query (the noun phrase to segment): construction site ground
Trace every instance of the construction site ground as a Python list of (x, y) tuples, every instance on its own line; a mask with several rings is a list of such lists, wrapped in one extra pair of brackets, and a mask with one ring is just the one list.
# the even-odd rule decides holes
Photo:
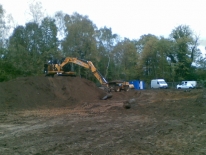
[[(106, 100), (100, 100), (105, 94), (103, 90), (99, 88), (91, 81), (77, 77), (63, 77), (55, 76), (54, 78), (50, 77), (38, 76), (40, 77), (28, 77), (20, 78), (7, 82), (0, 83), (0, 154), (5, 155), (206, 155), (206, 93), (205, 89), (192, 89), (191, 91), (171, 89), (153, 89), (137, 90), (133, 89), (127, 92), (112, 92), (113, 97)], [(126, 109), (123, 104), (130, 100), (130, 108)]]

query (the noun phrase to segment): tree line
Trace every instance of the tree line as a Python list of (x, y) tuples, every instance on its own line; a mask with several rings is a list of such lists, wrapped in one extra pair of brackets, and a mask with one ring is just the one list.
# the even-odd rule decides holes
[[(118, 34), (114, 34), (111, 28), (106, 27), (98, 28), (89, 18), (76, 12), (71, 15), (64, 13), (60, 11), (55, 13), (53, 17), (43, 15), (41, 8), (41, 3), (30, 4), (30, 9), (33, 19), (24, 25), (19, 25), (15, 26), (11, 34), (8, 36), (10, 28), (7, 17), (5, 17), (5, 11), (0, 3), (0, 82), (10, 80), (17, 77), (24, 76), (35, 76), (43, 74), (43, 66), (48, 60), (55, 59), (61, 59), (65, 57), (74, 57), (92, 61), (95, 66), (105, 78), (109, 81), (117, 79), (130, 80), (142, 80), (148, 83), (151, 79), (158, 78), (164, 78), (166, 81), (175, 82), (183, 80), (193, 80), (204, 81), (206, 78), (206, 73), (205, 69), (206, 63), (206, 58), (202, 56), (198, 48), (199, 36), (195, 34), (188, 25), (179, 25), (172, 30), (168, 38), (161, 36), (156, 36), (152, 34), (143, 34), (140, 38), (131, 40), (127, 38), (122, 39)], [(77, 74), (95, 82), (95, 78), (90, 71), (79, 66), (75, 66), (75, 70)]]

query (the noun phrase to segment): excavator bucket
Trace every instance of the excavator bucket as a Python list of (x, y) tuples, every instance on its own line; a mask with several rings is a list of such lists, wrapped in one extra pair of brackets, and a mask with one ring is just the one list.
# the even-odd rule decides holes
[(105, 100), (112, 97), (112, 94), (107, 94), (100, 99)]
[(111, 93), (107, 94), (109, 93), (105, 94), (102, 94), (100, 97), (101, 100), (105, 100), (112, 97), (112, 94)]

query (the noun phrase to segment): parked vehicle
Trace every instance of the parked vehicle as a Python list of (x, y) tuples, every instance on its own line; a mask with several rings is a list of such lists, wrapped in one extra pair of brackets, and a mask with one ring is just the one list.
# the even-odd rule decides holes
[(197, 85), (197, 81), (182, 81), (181, 84), (189, 84), (193, 85), (194, 89)]
[(193, 89), (194, 87), (192, 84), (188, 83), (181, 83), (183, 84), (178, 84), (177, 87), (177, 89)]
[(154, 79), (152, 80), (151, 81), (151, 88), (163, 88), (167, 89), (168, 88), (168, 84), (166, 83), (164, 79)]

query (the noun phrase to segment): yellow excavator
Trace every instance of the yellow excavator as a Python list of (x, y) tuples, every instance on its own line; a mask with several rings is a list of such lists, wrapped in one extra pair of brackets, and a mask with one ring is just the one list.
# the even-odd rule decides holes
[(107, 82), (107, 81), (97, 69), (93, 64), (91, 61), (84, 60), (76, 58), (70, 57), (66, 57), (62, 62), (58, 62), (58, 61), (51, 62), (51, 61), (45, 64), (44, 65), (44, 71), (46, 76), (52, 76), (52, 77), (56, 74), (62, 76), (66, 76), (64, 75), (71, 76), (76, 76), (76, 72), (71, 71), (67, 71), (66, 66), (69, 64), (75, 64), (83, 67), (89, 69), (100, 83), (104, 89), (105, 90), (108, 92), (114, 91), (116, 92), (120, 92), (121, 90), (128, 91), (130, 90), (129, 82), (122, 81), (118, 80), (118, 81)]

